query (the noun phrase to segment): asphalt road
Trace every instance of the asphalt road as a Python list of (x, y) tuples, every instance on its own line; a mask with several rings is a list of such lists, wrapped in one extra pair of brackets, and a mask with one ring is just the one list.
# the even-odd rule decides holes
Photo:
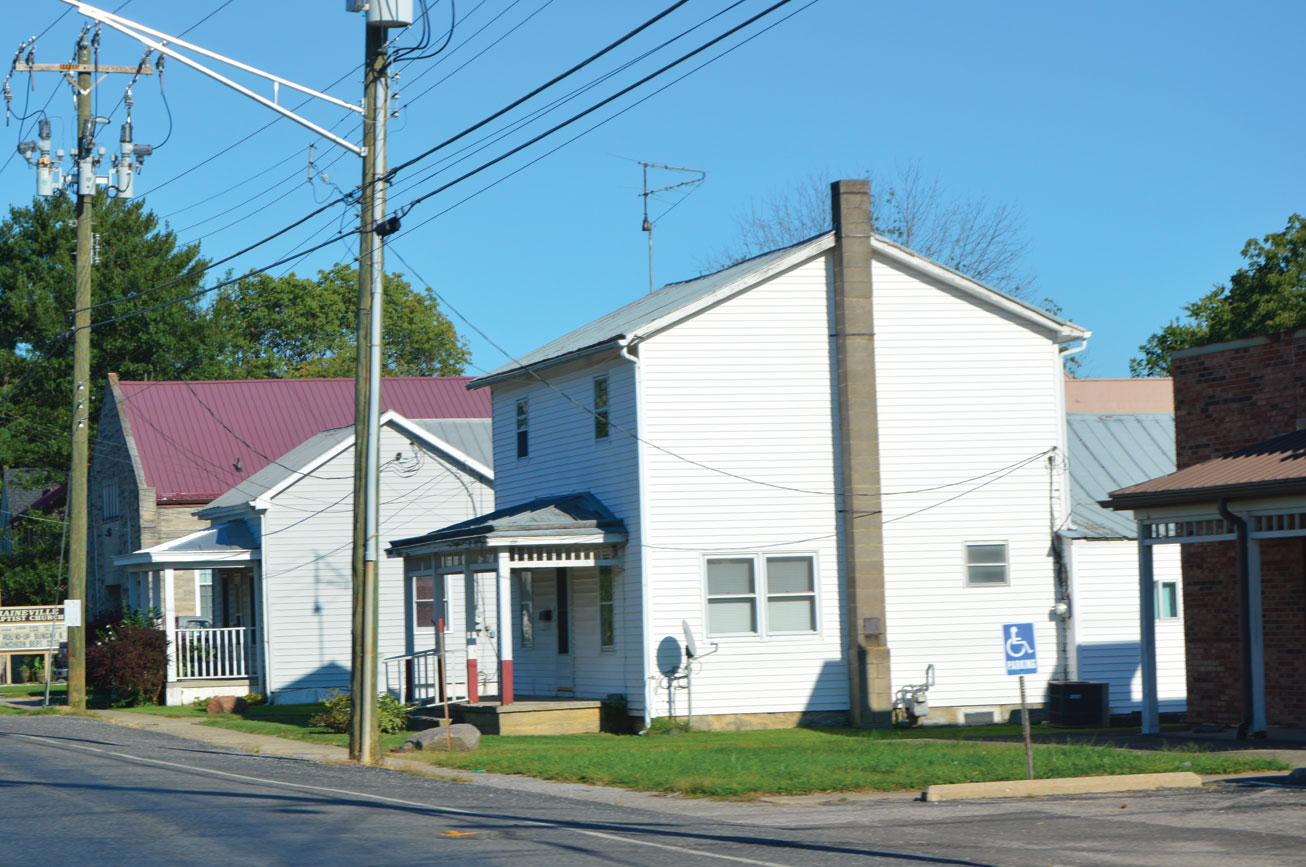
[(778, 864), (811, 867), (852, 864), (1080, 865), (1301, 865), (1306, 847), (1306, 791), (1225, 785), (1212, 790), (1013, 801), (929, 804), (906, 800), (813, 800), (768, 805), (650, 799), (646, 796), (509, 778), (473, 783), (434, 780), (391, 771), (235, 751), (157, 732), (125, 728), (81, 716), (0, 716), (0, 865), (92, 864), (506, 864), (530, 858), (530, 865), (683, 865)]

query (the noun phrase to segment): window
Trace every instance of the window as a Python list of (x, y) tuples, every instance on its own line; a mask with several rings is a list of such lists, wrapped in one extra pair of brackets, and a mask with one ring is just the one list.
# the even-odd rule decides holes
[(102, 519), (107, 520), (118, 517), (118, 489), (116, 483), (111, 483), (102, 486)]
[(713, 635), (734, 634), (780, 634), (813, 633), (817, 629), (814, 557), (808, 555), (751, 555), (735, 557), (709, 558), (706, 562), (707, 586), (708, 632)]
[(200, 618), (212, 622), (213, 618), (214, 585), (212, 569), (204, 569), (196, 571), (197, 589), (197, 613)]
[(611, 567), (601, 566), (598, 571), (599, 595), (599, 615), (600, 645), (602, 650), (610, 650), (615, 649), (615, 621), (613, 571)]
[(966, 543), (965, 551), (966, 586), (975, 586), (1006, 585), (1008, 581), (1008, 552), (1006, 543)]
[(593, 383), (593, 399), (594, 435), (596, 440), (607, 439), (609, 435), (609, 411), (608, 388), (608, 376), (595, 377)]
[(516, 402), (516, 442), (517, 458), (526, 458), (529, 453), (529, 408), (527, 399), (521, 399)]
[(533, 621), (534, 617), (533, 602), (533, 577), (531, 571), (522, 571), (516, 573), (518, 605), (518, 615), (521, 633), (521, 647), (526, 648), (533, 648)]
[(412, 576), (413, 622), (415, 629), (435, 629), (439, 620), (447, 620), (443, 590), (443, 581), (430, 574)]
[(1179, 617), (1179, 596), (1178, 581), (1156, 581), (1155, 585), (1156, 591), (1156, 606), (1155, 613), (1156, 619), (1175, 619)]

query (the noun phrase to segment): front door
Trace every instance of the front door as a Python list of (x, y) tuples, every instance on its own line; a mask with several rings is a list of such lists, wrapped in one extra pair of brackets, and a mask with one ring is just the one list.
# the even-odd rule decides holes
[(567, 568), (558, 568), (555, 573), (556, 613), (556, 688), (559, 693), (572, 693), (574, 688), (571, 622), (571, 579)]

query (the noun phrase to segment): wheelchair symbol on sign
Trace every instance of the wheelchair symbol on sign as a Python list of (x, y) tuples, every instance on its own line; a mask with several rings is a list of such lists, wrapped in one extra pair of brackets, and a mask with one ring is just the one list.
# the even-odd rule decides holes
[(1034, 648), (1029, 645), (1019, 634), (1019, 630), (1017, 626), (1010, 626), (1010, 637), (1006, 643), (1006, 651), (1008, 656), (1014, 659), (1017, 659), (1034, 653)]

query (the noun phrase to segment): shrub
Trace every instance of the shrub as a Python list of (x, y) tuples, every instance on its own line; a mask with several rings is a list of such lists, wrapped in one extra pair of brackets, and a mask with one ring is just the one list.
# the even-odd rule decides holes
[(159, 700), (165, 682), (167, 669), (167, 639), (164, 630), (154, 628), (144, 617), (127, 618), (100, 631), (96, 643), (86, 649), (86, 675), (88, 684), (97, 691), (109, 695), (113, 706), (119, 707), (153, 703)]
[[(339, 692), (330, 696), (324, 703), (325, 710), (309, 717), (309, 725), (325, 727), (334, 732), (341, 733), (350, 731), (351, 713), (351, 696), (347, 693)], [(405, 730), (411, 709), (388, 693), (379, 693), (378, 698), (377, 718), (379, 731), (386, 733), (397, 733)]]
[(243, 696), (244, 699), (249, 706), (259, 706), (267, 704), (267, 699), (265, 695), (258, 693), (250, 693)]

